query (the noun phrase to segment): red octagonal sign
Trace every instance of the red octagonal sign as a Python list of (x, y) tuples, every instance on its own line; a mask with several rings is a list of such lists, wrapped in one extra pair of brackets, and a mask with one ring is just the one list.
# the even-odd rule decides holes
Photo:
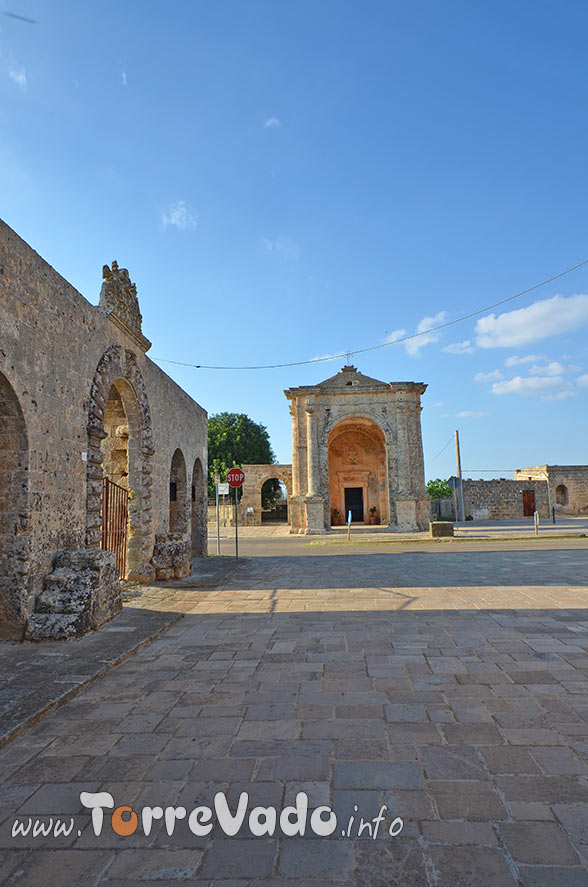
[(245, 475), (241, 468), (233, 468), (228, 471), (226, 475), (226, 479), (230, 486), (234, 487), (238, 487), (242, 485), (245, 479)]

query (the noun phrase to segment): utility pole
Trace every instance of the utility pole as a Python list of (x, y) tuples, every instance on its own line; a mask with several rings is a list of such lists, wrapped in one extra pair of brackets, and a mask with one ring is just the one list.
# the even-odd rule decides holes
[(463, 491), (461, 465), (459, 433), (456, 429), (455, 434), (456, 460), (458, 485), (458, 491), (457, 498), (458, 512), (456, 516), (458, 521), (465, 522), (465, 509)]

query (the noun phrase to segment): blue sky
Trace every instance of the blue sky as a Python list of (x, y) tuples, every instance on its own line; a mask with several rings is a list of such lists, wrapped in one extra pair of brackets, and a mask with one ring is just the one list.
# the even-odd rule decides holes
[[(585, 49), (588, 8), (584, 2), (465, 3), (330, 2), (105, 2), (101, 4), (3, 0), (1, 9), (36, 20), (36, 25), (0, 14), (0, 215), (91, 302), (98, 302), (102, 265), (116, 258), (137, 284), (152, 357), (207, 364), (260, 364), (296, 361), (379, 344), (400, 330), (415, 331), (489, 305), (588, 258), (587, 114), (588, 60)], [(453, 447), (434, 458), (459, 427), (466, 475), (487, 477), (541, 462), (573, 464), (588, 462), (588, 273), (587, 266), (512, 303), (432, 336), (352, 358), (361, 371), (381, 379), (427, 381), (422, 417), (427, 477), (448, 476), (454, 471)], [(208, 371), (160, 365), (209, 411), (243, 411), (267, 425), (279, 462), (291, 460), (290, 423), (284, 388), (321, 381), (341, 368), (340, 361), (261, 372)]]

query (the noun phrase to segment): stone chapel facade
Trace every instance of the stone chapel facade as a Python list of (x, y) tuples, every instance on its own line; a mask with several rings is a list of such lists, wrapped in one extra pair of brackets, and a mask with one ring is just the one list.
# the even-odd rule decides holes
[(325, 533), (351, 510), (354, 521), (367, 523), (370, 515), (393, 530), (424, 530), (430, 519), (430, 502), (425, 486), (420, 399), (427, 386), (416, 382), (382, 382), (363, 375), (353, 366), (344, 366), (338, 374), (316, 385), (291, 388), (283, 392), (291, 402), (293, 456), (291, 492), (288, 503), (291, 532), (309, 534)]

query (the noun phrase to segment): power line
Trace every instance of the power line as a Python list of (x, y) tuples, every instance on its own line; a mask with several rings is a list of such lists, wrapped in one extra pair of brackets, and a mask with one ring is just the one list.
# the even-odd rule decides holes
[(348, 350), (339, 354), (286, 363), (267, 365), (233, 366), (224, 366), (195, 364), (160, 358), (152, 358), (155, 360), (172, 364), (200, 369), (217, 370), (261, 370), (292, 367), (306, 365), (339, 359), (358, 354), (366, 353), (423, 336), (460, 323), (521, 297), (580, 268), (588, 263), (588, 258), (571, 267), (547, 279), (511, 296), (455, 319), (416, 333), (406, 335), (390, 341), (360, 349)]
[(453, 440), (453, 434), (452, 436), (444, 446), (439, 452), (439, 453), (427, 462), (426, 465), (427, 466), (429, 465), (439, 457), (447, 448)]

